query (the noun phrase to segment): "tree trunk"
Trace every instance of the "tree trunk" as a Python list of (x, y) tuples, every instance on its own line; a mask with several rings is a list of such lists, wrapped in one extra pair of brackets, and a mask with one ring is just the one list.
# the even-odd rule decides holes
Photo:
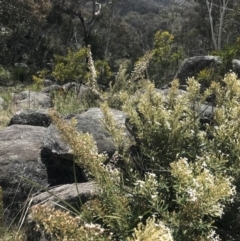
[(222, 33), (223, 29), (223, 22), (226, 10), (229, 0), (225, 1), (227, 0), (223, 0), (222, 5), (221, 7), (220, 5), (220, 23), (219, 27), (218, 42), (218, 50), (221, 50)]
[(211, 30), (212, 40), (214, 45), (214, 49), (216, 50), (218, 49), (217, 44), (216, 38), (214, 33), (214, 29), (212, 15), (212, 1), (210, 4), (208, 0), (206, 0), (207, 8), (208, 8), (209, 18)]
[(216, 38), (214, 30), (212, 14), (212, 10), (214, 3), (213, 5), (213, 0), (211, 0), (211, 2), (208, 1), (210, 0), (206, 0), (207, 7), (208, 9), (209, 19), (211, 30), (212, 40), (214, 45), (214, 49), (217, 50), (221, 50), (222, 35), (223, 29), (224, 18), (229, 0), (219, 0), (219, 7), (218, 5), (220, 12), (219, 10), (220, 14), (219, 19), (219, 24), (217, 40)]

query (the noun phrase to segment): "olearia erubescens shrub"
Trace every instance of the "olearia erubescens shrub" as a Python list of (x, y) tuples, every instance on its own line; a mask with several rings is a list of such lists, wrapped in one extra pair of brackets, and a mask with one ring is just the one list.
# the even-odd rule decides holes
[[(209, 88), (202, 93), (199, 83), (193, 78), (189, 79), (186, 94), (180, 95), (178, 91), (178, 82), (174, 81), (168, 93), (164, 94), (156, 90), (153, 84), (149, 84), (146, 88), (133, 95), (123, 91), (119, 94), (123, 104), (122, 108), (128, 116), (134, 140), (130, 139), (120, 128), (116, 128), (114, 120), (106, 103), (102, 105), (107, 130), (111, 133), (118, 149), (117, 153), (125, 168), (111, 167), (103, 164), (107, 157), (98, 154), (93, 138), (88, 134), (78, 133), (74, 128), (74, 119), (71, 125), (65, 123), (55, 112), (51, 113), (52, 119), (61, 132), (65, 140), (71, 147), (77, 164), (86, 169), (90, 177), (94, 179), (100, 191), (99, 196), (83, 205), (77, 217), (69, 214), (59, 214), (67, 217), (66, 219), (76, 218), (80, 220), (78, 225), (73, 232), (82, 232), (85, 226), (90, 224), (102, 230), (101, 236), (94, 236), (95, 228), (89, 231), (87, 235), (91, 235), (91, 240), (109, 240), (148, 241), (152, 240), (197, 241), (220, 241), (222, 234), (218, 223), (224, 222), (225, 213), (232, 214), (232, 224), (239, 225), (238, 218), (234, 216), (232, 205), (239, 202), (239, 186), (240, 127), (239, 123), (240, 107), (240, 85), (235, 74), (230, 72), (223, 80), (224, 86), (212, 81)], [(48, 230), (47, 218), (40, 215), (46, 207), (41, 207), (41, 213), (35, 207), (33, 218), (39, 226), (56, 237), (63, 237), (67, 240), (72, 240), (70, 234), (64, 231), (69, 222), (65, 222), (64, 228), (55, 221), (54, 228)], [(205, 124), (203, 129), (200, 122), (201, 113), (199, 109), (209, 96), (213, 96), (214, 115), (210, 124)], [(130, 146), (136, 146), (139, 155), (135, 158), (129, 154)], [(86, 240), (80, 237), (75, 240)]]
[(171, 236), (171, 232), (160, 220), (156, 221), (154, 217), (146, 220), (146, 225), (144, 225), (141, 223), (139, 223), (137, 228), (134, 229), (134, 231), (133, 238), (128, 238), (127, 241), (135, 241), (139, 240), (150, 241), (158, 241), (156, 240), (163, 241), (173, 241), (172, 234)]
[[(228, 138), (239, 136), (237, 134), (233, 135), (233, 128), (228, 128), (229, 116), (222, 115), (222, 109), (229, 110), (229, 105), (235, 98), (235, 108), (239, 108), (239, 84), (235, 74), (231, 73), (224, 77), (225, 87), (213, 82), (210, 87), (201, 94), (200, 84), (193, 78), (189, 79), (187, 93), (183, 95), (178, 95), (178, 81), (173, 82), (172, 86), (167, 95), (159, 93), (151, 83), (146, 89), (130, 97), (127, 93), (122, 92), (123, 109), (127, 114), (135, 132), (135, 141), (140, 150), (140, 156), (138, 166), (142, 167), (145, 174), (144, 178), (136, 175), (135, 187), (132, 191), (132, 195), (135, 195), (135, 208), (139, 205), (137, 200), (141, 200), (141, 206), (146, 206), (150, 213), (155, 213), (162, 220), (166, 222), (171, 229), (174, 240), (220, 240), (215, 231), (215, 220), (223, 217), (226, 205), (232, 203), (236, 191), (235, 187), (238, 174), (234, 174), (229, 167), (231, 161), (230, 154), (221, 150), (223, 144), (229, 146), (228, 142), (219, 144), (214, 141), (214, 134), (219, 141), (219, 127), (215, 126), (221, 115), (224, 119), (221, 124), (230, 131)], [(212, 126), (207, 125), (202, 129), (200, 125), (200, 108), (210, 95), (215, 96), (215, 112)], [(156, 185), (146, 180), (150, 173), (156, 176)], [(233, 122), (234, 127), (238, 129), (238, 117)], [(236, 141), (232, 146), (239, 148)], [(240, 165), (236, 157), (234, 163)], [(139, 206), (137, 210), (145, 211)], [(231, 167), (236, 171), (240, 168)]]

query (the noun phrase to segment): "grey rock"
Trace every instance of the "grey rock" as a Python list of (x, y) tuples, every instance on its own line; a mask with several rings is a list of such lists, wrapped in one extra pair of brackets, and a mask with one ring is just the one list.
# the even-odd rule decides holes
[[(161, 93), (165, 96), (167, 96), (169, 92), (169, 88), (165, 88), (167, 89), (156, 89), (157, 92)], [(187, 94), (186, 93), (186, 91), (181, 89), (178, 89), (177, 94), (179, 96)]]
[(20, 67), (18, 68), (26, 69), (28, 72), (30, 69), (30, 67), (25, 63), (15, 63), (15, 67)]
[(98, 191), (95, 183), (93, 182), (87, 182), (85, 183), (77, 183), (61, 185), (50, 189), (47, 191), (34, 196), (33, 197), (32, 201), (32, 205), (47, 203), (52, 206), (57, 207), (57, 204), (60, 204), (69, 208), (69, 206), (65, 203), (67, 203), (73, 206), (78, 206), (78, 207), (87, 201), (97, 196), (98, 195)]
[(63, 90), (62, 86), (58, 85), (53, 84), (55, 85), (51, 85), (49, 86), (44, 88), (41, 92), (44, 93), (53, 93), (55, 91), (63, 91)]
[(76, 93), (79, 97), (83, 97), (81, 96), (86, 93), (89, 88), (86, 86), (82, 84), (79, 84), (75, 82), (71, 82), (67, 83), (62, 86), (65, 91), (67, 92), (71, 92)]
[(44, 79), (43, 84), (46, 88), (47, 87), (53, 85), (54, 83), (52, 80), (48, 79)]
[(0, 110), (3, 110), (4, 105), (4, 101), (0, 96)]
[(47, 94), (48, 94), (52, 97), (53, 97), (55, 92), (60, 92), (65, 94), (65, 95), (69, 94), (73, 94), (77, 96), (78, 97), (82, 98), (85, 93), (87, 93), (88, 87), (84, 86), (86, 85), (81, 85), (75, 82), (70, 82), (60, 86), (62, 85), (51, 85), (47, 87), (46, 87), (40, 92)]
[(51, 98), (46, 94), (40, 92), (28, 91), (24, 91), (22, 92), (14, 95), (14, 99), (15, 105), (18, 110), (25, 109), (44, 109), (51, 108), (53, 105)]
[(51, 124), (47, 129), (47, 130), (44, 137), (44, 144), (42, 152), (43, 156), (48, 158), (57, 159), (59, 158), (67, 160), (73, 160), (73, 158), (70, 147), (64, 142), (61, 136), (61, 135), (55, 126), (56, 125)]
[(21, 125), (25, 125), (40, 126), (47, 127), (50, 125), (51, 121), (50, 116), (49, 118), (48, 111), (46, 110), (20, 110), (22, 111), (17, 111), (11, 119), (9, 125), (19, 124)]
[(199, 115), (201, 125), (202, 124), (211, 124), (212, 120), (213, 120), (216, 107), (215, 107), (210, 104), (206, 103), (207, 104), (200, 104), (202, 105), (196, 104), (194, 108)]
[[(61, 136), (59, 132), (55, 126), (52, 123), (47, 129), (44, 139), (44, 146), (42, 150), (42, 157), (48, 169), (49, 178), (53, 184), (56, 179), (62, 181), (57, 183), (58, 184), (69, 183), (74, 182), (73, 167), (73, 155), (70, 148), (68, 144), (63, 141)], [(109, 133), (105, 129), (102, 123), (103, 113), (99, 108), (92, 108), (84, 113), (70, 117), (75, 117), (77, 121), (76, 128), (79, 132), (88, 133), (92, 134), (98, 148), (98, 153), (106, 153), (110, 157), (113, 155), (116, 149), (111, 137)], [(112, 109), (113, 115), (117, 122), (119, 127), (121, 126), (125, 126), (126, 115), (121, 111), (116, 110)], [(88, 179), (86, 174), (82, 168), (76, 167), (76, 174), (78, 182), (86, 182)], [(66, 120), (70, 120), (69, 116)]]
[[(77, 121), (76, 128), (79, 132), (88, 133), (92, 134), (97, 145), (99, 153), (106, 153), (110, 156), (112, 156), (116, 149), (113, 143), (110, 135), (105, 129), (103, 125), (103, 114), (100, 108), (92, 108), (87, 111), (81, 114), (76, 115), (70, 117), (75, 117)], [(64, 143), (60, 135), (56, 129), (54, 125), (50, 125), (45, 136), (44, 147), (43, 151), (48, 153), (48, 155), (59, 156), (59, 155), (66, 159), (72, 159), (72, 155), (69, 146)], [(119, 127), (124, 127), (126, 118), (126, 114), (119, 110), (111, 109), (113, 115)]]
[(233, 70), (238, 76), (239, 79), (240, 77), (240, 60), (234, 59), (232, 62)]
[[(92, 134), (97, 145), (99, 153), (106, 153), (111, 157), (114, 153), (116, 149), (110, 135), (105, 129), (103, 123), (103, 118), (104, 116), (100, 108), (90, 108), (89, 110), (81, 114), (77, 115), (76, 116), (77, 123), (76, 127), (78, 131), (80, 131), (84, 133), (88, 133)], [(126, 115), (124, 112), (115, 109), (111, 109), (111, 112), (116, 122), (118, 128), (119, 127), (125, 127)]]
[(42, 127), (37, 127), (25, 125), (13, 125), (0, 130), (0, 185), (3, 189), (3, 201), (6, 209), (11, 217), (16, 217), (21, 209), (23, 203), (27, 198), (31, 190), (36, 190), (33, 185), (25, 180), (28, 180), (42, 186), (48, 186), (48, 178), (45, 165), (42, 163), (41, 156), (41, 152), (43, 145), (43, 139), (46, 128)]
[(75, 82), (71, 82), (67, 83), (62, 86), (65, 91), (69, 91), (72, 90), (77, 91), (81, 86), (81, 85)]
[(187, 81), (188, 78), (191, 77), (195, 76), (202, 70), (209, 67), (214, 67), (214, 68), (218, 67), (221, 63), (221, 61), (219, 57), (217, 56), (196, 56), (184, 60), (174, 78), (179, 80), (180, 85), (185, 85)]
[(84, 170), (75, 164), (74, 165), (73, 155), (70, 148), (68, 144), (63, 141), (61, 135), (55, 126), (52, 124), (48, 127), (44, 137), (44, 145), (41, 154), (42, 159), (45, 164), (47, 168), (48, 174), (48, 179), (52, 186), (64, 184), (71, 183), (75, 182), (75, 175), (77, 182), (85, 182), (88, 180), (84, 171)]
[(216, 107), (214, 107), (210, 105), (206, 104), (202, 104), (199, 111), (202, 115), (203, 116), (206, 118), (213, 118), (213, 117)]

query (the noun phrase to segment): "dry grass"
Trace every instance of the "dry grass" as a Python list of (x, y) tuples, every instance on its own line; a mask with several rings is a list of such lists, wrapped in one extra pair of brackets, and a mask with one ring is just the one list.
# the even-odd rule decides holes
[(12, 87), (8, 87), (0, 86), (0, 96), (3, 100), (4, 102), (2, 106), (0, 106), (0, 129), (1, 129), (7, 126), (11, 118), (16, 111), (16, 106), (15, 108), (13, 97), (13, 93), (17, 93), (23, 91), (25, 87), (16, 85), (17, 86)]
[(0, 129), (1, 129), (7, 126), (10, 120), (10, 115), (8, 114), (10, 114), (8, 110), (0, 110)]

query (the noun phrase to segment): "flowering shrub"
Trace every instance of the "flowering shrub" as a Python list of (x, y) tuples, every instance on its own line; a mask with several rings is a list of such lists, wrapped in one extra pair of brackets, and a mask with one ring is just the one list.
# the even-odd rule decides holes
[(153, 58), (149, 67), (149, 73), (156, 86), (161, 86), (167, 83), (171, 80), (174, 75), (174, 73), (178, 67), (178, 63), (180, 58), (182, 57), (182, 53), (180, 49), (177, 45), (174, 39), (174, 36), (167, 31), (159, 31), (155, 34), (154, 41), (154, 46), (152, 51), (153, 57)]
[[(56, 210), (48, 206), (44, 205), (39, 205), (32, 208), (32, 213), (31, 211), (32, 218), (37, 222), (41, 224), (43, 228), (44, 226), (45, 232), (56, 238), (56, 240), (63, 241), (67, 240), (82, 241), (97, 240), (101, 241), (106, 240), (110, 240), (110, 238), (104, 233), (104, 229), (98, 224), (86, 223), (81, 223), (81, 220), (77, 217), (73, 217), (67, 212)], [(37, 229), (41, 229), (41, 225), (37, 225)]]
[(173, 239), (170, 230), (160, 221), (156, 221), (155, 218), (150, 218), (146, 220), (146, 224), (145, 226), (141, 223), (139, 223), (137, 228), (135, 229), (134, 230), (134, 238), (132, 239), (129, 238), (128, 241), (136, 241), (140, 240), (149, 241), (173, 241)]
[[(221, 222), (225, 225), (225, 212), (232, 217), (231, 225), (239, 225), (239, 213), (235, 219), (233, 206), (238, 205), (239, 199), (240, 177), (239, 173), (240, 139), (240, 104), (240, 83), (235, 74), (229, 73), (223, 80), (224, 85), (214, 82), (202, 93), (200, 84), (193, 78), (189, 79), (186, 93), (179, 95), (178, 80), (172, 81), (172, 86), (166, 94), (156, 90), (154, 85), (150, 83), (144, 88), (130, 95), (128, 91), (121, 91), (119, 95), (123, 104), (122, 108), (128, 116), (128, 128), (134, 138), (129, 137), (121, 127), (116, 128), (115, 122), (106, 103), (101, 105), (105, 118), (104, 122), (116, 145), (118, 158), (122, 164), (115, 167), (103, 165), (106, 156), (98, 154), (93, 138), (88, 134), (78, 133), (74, 128), (74, 118), (71, 125), (66, 124), (55, 111), (50, 113), (53, 120), (72, 149), (76, 163), (87, 170), (98, 186), (100, 193), (98, 197), (85, 203), (81, 208), (80, 213), (73, 217), (68, 213), (51, 210), (53, 219), (49, 221), (44, 215), (44, 210), (49, 207), (36, 207), (33, 211), (33, 219), (38, 223), (39, 227), (58, 238), (69, 240), (73, 237), (79, 237), (73, 240), (86, 240), (85, 237), (92, 238), (88, 240), (141, 240), (208, 241), (219, 241), (223, 236)], [(198, 111), (209, 97), (212, 97), (214, 112), (211, 122), (202, 126), (200, 120), (202, 113)], [(95, 74), (93, 73), (90, 85), (94, 86)], [(95, 231), (102, 229), (100, 235), (94, 236)], [(140, 70), (139, 77), (143, 71), (137, 64), (135, 68)], [(86, 230), (86, 224), (91, 224), (92, 228)], [(135, 155), (130, 151), (135, 146)], [(54, 216), (65, 218), (60, 220)], [(75, 219), (74, 226), (70, 224)]]

